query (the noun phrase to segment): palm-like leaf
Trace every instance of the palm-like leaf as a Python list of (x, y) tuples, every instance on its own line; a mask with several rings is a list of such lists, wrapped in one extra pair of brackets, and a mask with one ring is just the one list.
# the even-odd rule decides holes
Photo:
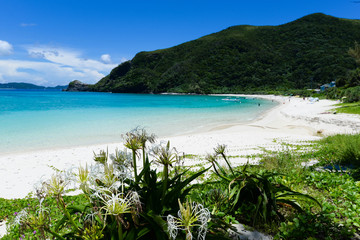
[[(289, 188), (274, 181), (274, 177), (280, 174), (267, 172), (251, 173), (248, 169), (248, 163), (239, 171), (235, 172), (227, 159), (225, 155), (225, 145), (218, 145), (215, 149), (215, 155), (207, 155), (206, 159), (211, 163), (216, 173), (222, 180), (228, 184), (228, 201), (230, 208), (227, 209), (227, 213), (232, 214), (238, 209), (245, 205), (251, 205), (255, 207), (253, 218), (253, 225), (255, 225), (257, 221), (263, 222), (267, 222), (279, 219), (284, 219), (279, 210), (281, 206), (291, 207), (297, 211), (303, 211), (300, 201), (312, 202), (320, 206), (320, 203), (312, 197), (308, 195), (293, 191)], [(228, 165), (229, 170), (228, 170), (219, 165), (216, 158), (221, 155)]]

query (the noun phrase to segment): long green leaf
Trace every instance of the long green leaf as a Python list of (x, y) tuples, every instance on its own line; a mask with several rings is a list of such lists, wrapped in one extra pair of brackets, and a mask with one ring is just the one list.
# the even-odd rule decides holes
[(280, 199), (288, 199), (286, 198), (291, 197), (300, 198), (301, 199), (315, 202), (321, 209), (322, 207), (322, 206), (320, 202), (319, 202), (314, 198), (308, 195), (300, 193), (294, 192), (293, 191), (288, 193), (284, 193), (280, 195), (279, 194), (276, 198), (279, 200)]
[(300, 205), (298, 203), (288, 199), (278, 199), (278, 203), (284, 203), (289, 205), (295, 209), (299, 212), (304, 212), (304, 211)]
[(206, 172), (210, 167), (206, 169), (205, 169), (194, 174), (188, 178), (181, 182), (180, 182), (174, 186), (173, 185), (173, 189), (166, 195), (169, 197), (173, 196), (173, 197), (178, 195), (179, 193), (180, 195), (181, 190), (187, 186), (195, 179), (199, 176)]

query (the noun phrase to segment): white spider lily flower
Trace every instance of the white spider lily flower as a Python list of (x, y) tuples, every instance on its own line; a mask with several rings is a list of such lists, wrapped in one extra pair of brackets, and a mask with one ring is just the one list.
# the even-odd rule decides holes
[(71, 175), (70, 179), (71, 179), (74, 185), (74, 189), (75, 188), (79, 187), (84, 193), (86, 193), (89, 185), (89, 172), (87, 164), (86, 165), (85, 167), (80, 166), (77, 168), (71, 170)]
[(116, 192), (117, 190), (122, 184), (118, 176), (119, 172), (113, 164), (107, 164), (107, 163), (103, 165), (98, 165), (96, 169), (96, 172), (92, 173), (90, 172), (89, 178), (90, 184), (89, 188), (95, 191), (96, 191), (100, 190), (97, 188), (101, 188), (108, 189), (113, 192)]
[(104, 204), (104, 206), (100, 209), (105, 210), (107, 216), (108, 215), (115, 215), (117, 216), (128, 213), (136, 213), (138, 212), (141, 205), (138, 194), (135, 192), (130, 191), (125, 197), (122, 193), (113, 194), (109, 195), (104, 195), (100, 197)]
[(16, 216), (14, 220), (14, 224), (17, 225), (21, 225), (21, 224), (24, 220), (25, 219), (27, 218), (28, 214), (26, 210), (24, 209), (18, 213), (16, 213)]
[(96, 216), (100, 214), (98, 211), (92, 211), (92, 212), (86, 215), (84, 219), (84, 221), (91, 221), (89, 222), (94, 223), (95, 219)]
[(178, 160), (177, 157), (177, 152), (176, 148), (172, 147), (171, 149), (170, 145), (170, 141), (164, 142), (166, 141), (161, 141), (160, 144), (154, 145), (151, 148), (150, 153), (154, 158), (154, 160), (155, 164), (160, 165), (166, 165), (170, 166)]
[(73, 173), (75, 172), (79, 169), (78, 168), (74, 166), (72, 166), (66, 170), (60, 171), (58, 171), (58, 173), (62, 173), (62, 175), (64, 179), (65, 180), (69, 182), (72, 181), (74, 181), (74, 176), (77, 176)]
[(104, 166), (101, 164), (96, 164), (94, 165), (90, 165), (89, 174), (88, 178), (90, 185), (95, 185), (95, 183), (94, 183), (96, 179), (100, 178), (104, 171)]
[(98, 186), (94, 186), (90, 189), (92, 190), (92, 194), (90, 196), (91, 198), (98, 199), (103, 199), (104, 194), (105, 195), (109, 195), (113, 194), (113, 189), (107, 188), (109, 187)]
[(31, 226), (35, 228), (42, 228), (50, 223), (49, 213), (49, 209), (47, 208), (42, 207), (40, 202), (39, 210), (38, 208), (35, 213), (36, 214), (32, 214), (28, 215), (27, 219), (28, 221), (27, 223)]
[(45, 198), (46, 196), (46, 192), (44, 176), (42, 176), (39, 181), (36, 182), (33, 186), (36, 197), (40, 200)]
[(81, 167), (76, 168), (76, 170), (73, 174), (74, 177), (73, 180), (75, 184), (76, 185), (85, 193), (89, 193), (89, 191), (92, 185), (94, 185), (94, 184), (96, 177), (94, 176), (97, 176), (99, 171), (97, 166), (90, 166), (90, 170), (89, 168), (87, 164), (86, 163), (85, 167), (79, 166)]
[(190, 202), (186, 201), (185, 205), (183, 205), (181, 203), (179, 199), (179, 205), (180, 209), (178, 212), (178, 217), (175, 217), (169, 214), (167, 218), (169, 237), (175, 240), (179, 230), (184, 230), (186, 233), (186, 240), (192, 240), (193, 236), (191, 231), (193, 227), (198, 227), (198, 232), (197, 230), (198, 235), (197, 239), (205, 240), (207, 228), (207, 224), (210, 219), (211, 214), (209, 210), (201, 205), (194, 202)]
[(115, 150), (115, 154), (110, 154), (110, 158), (112, 161), (118, 168), (122, 170), (122, 169), (130, 167), (132, 162), (132, 154), (127, 152), (125, 149), (125, 151), (121, 151), (117, 149)]
[(64, 176), (59, 173), (55, 173), (57, 174), (52, 175), (50, 179), (48, 181), (44, 182), (45, 188), (48, 195), (54, 195), (58, 196), (64, 194), (69, 184), (70, 183), (68, 178), (64, 178)]
[(131, 211), (131, 203), (129, 199), (125, 199), (120, 196), (123, 194), (115, 194), (117, 195), (112, 195), (109, 199), (105, 200), (104, 203), (103, 209), (107, 211), (105, 212), (110, 215), (119, 215), (132, 212)]
[(168, 215), (167, 218), (167, 222), (169, 235), (171, 239), (176, 239), (177, 233), (178, 235), (178, 231), (180, 228), (179, 223), (175, 217), (171, 215)]

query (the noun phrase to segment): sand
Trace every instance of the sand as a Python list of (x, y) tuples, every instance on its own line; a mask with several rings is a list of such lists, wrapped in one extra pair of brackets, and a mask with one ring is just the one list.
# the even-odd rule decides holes
[[(251, 154), (261, 151), (261, 148), (277, 148), (281, 142), (297, 143), (310, 140), (320, 139), (322, 135), (329, 135), (339, 133), (356, 133), (360, 131), (360, 116), (344, 114), (333, 114), (331, 110), (336, 101), (322, 100), (313, 103), (302, 98), (274, 96), (253, 96), (280, 102), (279, 105), (268, 111), (259, 118), (252, 122), (238, 125), (220, 125), (206, 131), (160, 139), (159, 140), (170, 140), (172, 146), (176, 147), (180, 154), (189, 154), (204, 155), (213, 151), (217, 144), (226, 144), (228, 148), (228, 154), (240, 157), (232, 159), (233, 164), (241, 164), (248, 160), (244, 155)], [(24, 197), (33, 190), (33, 185), (42, 179), (46, 179), (54, 172), (51, 166), (60, 169), (67, 169), (71, 167), (93, 163), (93, 153), (108, 148), (110, 153), (116, 148), (123, 149), (123, 144), (119, 143), (106, 144), (72, 148), (47, 150), (0, 156), (0, 174), (1, 178), (0, 193), (0, 198), (20, 198)], [(188, 160), (184, 165), (191, 165), (198, 162)]]

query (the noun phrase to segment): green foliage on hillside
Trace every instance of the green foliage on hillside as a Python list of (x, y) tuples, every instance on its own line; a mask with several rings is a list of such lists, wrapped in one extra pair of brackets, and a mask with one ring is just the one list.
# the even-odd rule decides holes
[(348, 50), (360, 39), (360, 20), (341, 19), (326, 15), (317, 13), (280, 26), (234, 26), (224, 30), (171, 48), (147, 52), (140, 52), (130, 61), (123, 63), (111, 71), (111, 73), (92, 86), (92, 90), (97, 91), (128, 92), (177, 92), (210, 93), (250, 92), (259, 91), (294, 89), (315, 88), (347, 74), (350, 69), (355, 69), (356, 65), (354, 58), (348, 54)]
[(341, 88), (334, 88), (328, 89), (326, 93), (326, 97), (330, 99), (340, 99), (344, 102), (346, 103), (350, 103), (359, 102), (360, 100), (360, 86), (355, 86), (357, 87)]
[(348, 52), (349, 55), (353, 57), (358, 65), (360, 65), (360, 44), (357, 42), (355, 42), (355, 44), (354, 48), (350, 48)]
[[(325, 94), (327, 98), (334, 99), (341, 99), (343, 102), (348, 103), (360, 102), (360, 45), (355, 41), (354, 47), (349, 49), (348, 53), (355, 61), (359, 66), (355, 69), (348, 71), (347, 74), (337, 79), (336, 83), (336, 87), (328, 89)], [(344, 107), (337, 112), (352, 113), (359, 113), (358, 107), (354, 106), (342, 106)]]

